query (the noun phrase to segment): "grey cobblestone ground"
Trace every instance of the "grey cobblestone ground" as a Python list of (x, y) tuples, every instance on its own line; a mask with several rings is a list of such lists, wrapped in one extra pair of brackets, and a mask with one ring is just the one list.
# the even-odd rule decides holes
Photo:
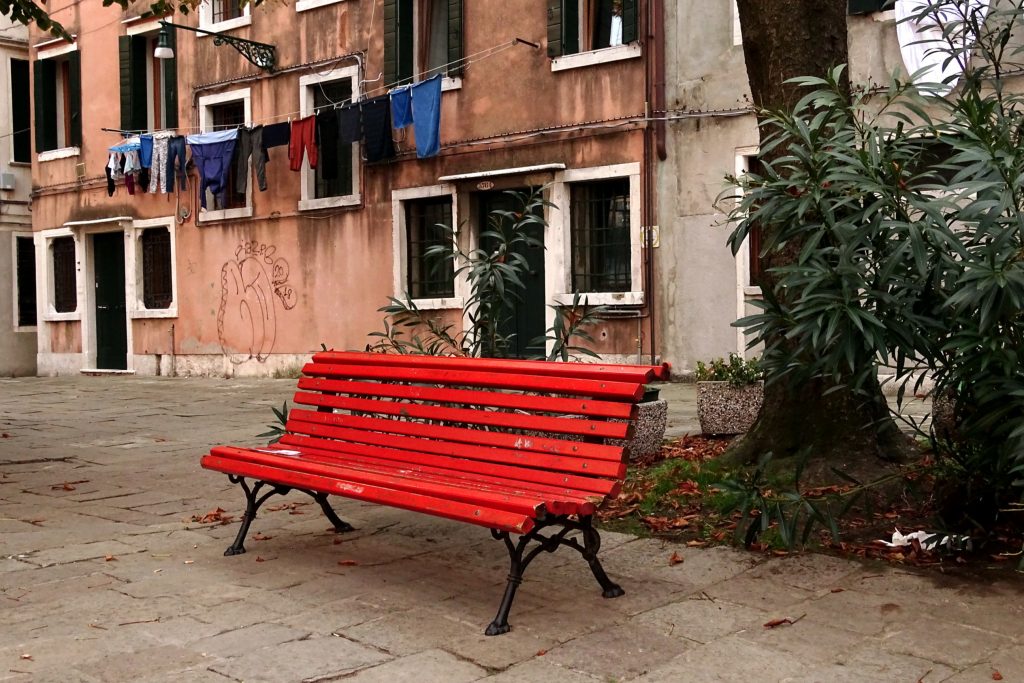
[[(607, 569), (628, 591), (622, 598), (603, 601), (583, 561), (566, 552), (543, 556), (532, 566), (512, 614), (513, 632), (493, 639), (481, 635), (498, 603), (506, 569), (505, 551), (481, 529), (396, 510), (340, 500), (338, 511), (359, 530), (339, 538), (301, 494), (280, 501), (298, 504), (263, 513), (253, 527), (265, 540), (249, 540), (249, 554), (231, 558), (221, 556), (237, 525), (199, 525), (188, 520), (220, 506), (238, 520), (242, 498), (225, 477), (199, 469), (198, 458), (212, 443), (251, 442), (291, 390), (294, 381), (112, 378), (0, 379), (0, 680), (72, 682), (383, 681), (649, 681), (991, 681), (997, 669), (1006, 681), (1024, 681), (1024, 606), (1016, 581), (962, 581), (814, 555), (769, 560), (733, 550), (677, 548), (620, 534), (606, 534), (602, 555)], [(693, 429), (692, 386), (669, 389), (671, 430)], [(802, 617), (793, 625), (767, 630), (766, 621)], [(669, 567), (668, 558), (677, 549), (685, 562)]]

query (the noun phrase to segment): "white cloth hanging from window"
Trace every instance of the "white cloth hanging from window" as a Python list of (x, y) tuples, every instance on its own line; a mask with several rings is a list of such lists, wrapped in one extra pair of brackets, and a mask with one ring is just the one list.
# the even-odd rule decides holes
[(610, 27), (609, 46), (617, 46), (622, 45), (623, 41), (622, 20), (622, 15), (613, 15), (611, 18)]
[[(921, 90), (927, 94), (942, 96), (948, 94), (957, 83), (966, 66), (976, 37), (970, 27), (963, 24), (963, 17), (976, 15), (979, 22), (983, 22), (989, 10), (990, 0), (945, 0), (933, 8), (924, 18), (913, 18), (931, 5), (925, 0), (897, 0), (895, 6), (898, 39), (905, 66), (909, 75), (915, 75), (915, 83), (929, 85)], [(961, 23), (950, 36), (945, 36), (942, 28), (954, 22)], [(959, 52), (950, 60), (951, 40)]]

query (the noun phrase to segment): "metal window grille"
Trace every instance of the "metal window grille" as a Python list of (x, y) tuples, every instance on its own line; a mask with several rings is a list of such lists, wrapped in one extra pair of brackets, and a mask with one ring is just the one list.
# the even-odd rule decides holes
[[(244, 101), (238, 100), (209, 107), (212, 120), (212, 130), (216, 131), (235, 128), (246, 124)], [(214, 197), (214, 209), (224, 209), (243, 208), (247, 206), (246, 192), (236, 192), (235, 187), (236, 170), (233, 163), (230, 167), (227, 179), (226, 201), (222, 206), (219, 199)]]
[(415, 299), (454, 297), (454, 270), (450, 260), (428, 257), (426, 251), (433, 246), (451, 246), (451, 233), (443, 226), (452, 227), (452, 197), (440, 197), (407, 201), (405, 205), (406, 221), (408, 292)]
[(141, 239), (143, 278), (143, 304), (148, 309), (168, 309), (173, 301), (171, 250), (170, 234), (168, 228), (148, 228), (143, 231)]
[(18, 325), (22, 327), (28, 327), (37, 325), (35, 267), (35, 256), (33, 239), (29, 237), (16, 237), (16, 272), (18, 292), (16, 305)]
[(73, 237), (62, 237), (52, 240), (54, 307), (57, 313), (74, 312), (77, 308), (76, 263), (75, 243)]
[[(314, 173), (315, 180), (314, 197), (321, 198), (345, 196), (353, 193), (352, 144), (343, 143), (339, 137), (320, 140), (320, 158)], [(348, 78), (335, 81), (319, 83), (312, 86), (314, 105), (317, 111), (324, 107), (346, 103), (352, 99), (352, 81)]]
[(573, 184), (571, 195), (572, 284), (575, 292), (612, 292), (631, 291), (630, 196), (628, 179), (611, 180)]
[(243, 5), (241, 0), (213, 0), (212, 21), (215, 23), (240, 17), (243, 13)]

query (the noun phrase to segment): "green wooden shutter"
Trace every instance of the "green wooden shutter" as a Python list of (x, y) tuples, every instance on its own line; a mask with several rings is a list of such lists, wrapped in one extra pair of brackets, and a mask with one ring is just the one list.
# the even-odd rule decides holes
[(148, 126), (148, 95), (146, 85), (146, 73), (148, 58), (148, 40), (142, 36), (119, 36), (119, 43), (121, 129), (135, 131), (145, 130)]
[(448, 45), (447, 60), (450, 65), (447, 70), (447, 75), (453, 78), (461, 76), (463, 71), (464, 63), (459, 61), (464, 57), (463, 42), (463, 0), (448, 0)]
[(580, 52), (580, 29), (579, 4), (578, 0), (562, 0), (562, 54), (575, 54)]
[(547, 15), (547, 48), (548, 56), (553, 58), (562, 55), (562, 0), (548, 0)]
[(34, 67), (33, 89), (34, 101), (35, 140), (37, 153), (57, 148), (56, 74), (56, 63), (51, 59), (35, 60)]
[(383, 84), (388, 87), (396, 81), (397, 73), (397, 29), (398, 25), (397, 6), (397, 0), (384, 0), (383, 17), (384, 24), (383, 39), (384, 44), (383, 61)]
[(639, 32), (638, 27), (639, 23), (638, 18), (638, 4), (637, 0), (623, 0), (622, 7), (622, 16), (623, 20), (622, 33), (623, 44), (627, 44), (638, 41)]
[[(176, 128), (178, 124), (178, 90), (176, 57), (161, 60), (163, 97), (165, 116), (162, 123), (164, 128)], [(168, 44), (176, 54), (176, 29), (167, 26)]]
[(81, 65), (80, 54), (77, 50), (68, 54), (68, 66), (69, 82), (67, 86), (67, 93), (71, 120), (69, 125), (70, 135), (68, 146), (82, 146), (82, 117), (81, 78)]

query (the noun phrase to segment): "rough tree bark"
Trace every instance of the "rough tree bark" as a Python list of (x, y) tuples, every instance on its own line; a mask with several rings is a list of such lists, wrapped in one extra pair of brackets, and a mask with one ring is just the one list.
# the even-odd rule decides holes
[[(875, 384), (868, 399), (843, 389), (826, 394), (832, 386), (820, 380), (796, 385), (782, 381), (766, 386), (764, 407), (754, 427), (729, 448), (725, 458), (736, 464), (755, 462), (762, 454), (771, 451), (775, 460), (794, 456), (809, 449), (810, 457), (825, 465), (851, 471), (870, 469), (870, 460), (901, 460), (907, 453), (907, 442), (889, 413), (879, 385)], [(799, 76), (824, 76), (833, 66), (848, 63), (847, 0), (737, 0), (745, 59), (753, 102), (758, 109), (791, 110), (806, 90), (784, 81)], [(769, 256), (764, 271), (792, 260), (799, 248), (793, 244), (782, 253)], [(761, 160), (768, 161), (787, 152), (780, 146)], [(767, 289), (774, 285), (767, 271), (758, 284)]]

